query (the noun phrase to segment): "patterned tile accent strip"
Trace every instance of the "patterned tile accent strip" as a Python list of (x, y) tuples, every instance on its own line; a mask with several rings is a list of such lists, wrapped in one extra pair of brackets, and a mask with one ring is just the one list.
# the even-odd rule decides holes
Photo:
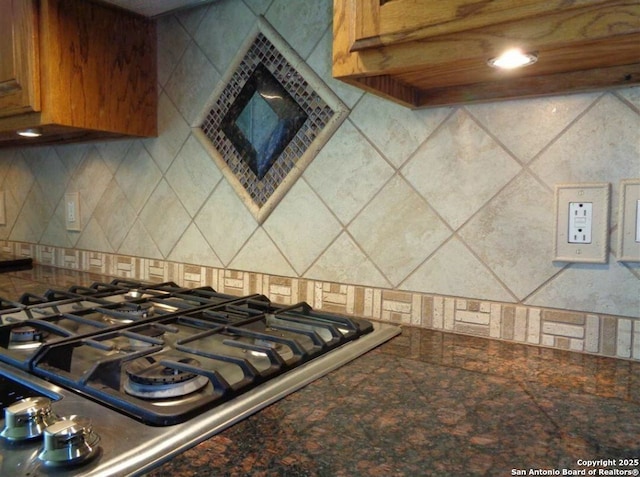
[(0, 251), (33, 258), (36, 263), (62, 268), (153, 282), (173, 281), (182, 286), (210, 286), (218, 291), (232, 295), (263, 294), (275, 302), (289, 305), (305, 300), (315, 309), (357, 316), (375, 320), (553, 348), (640, 361), (640, 317), (623, 317), (564, 310), (547, 309), (531, 306), (408, 292), (271, 275), (111, 254), (5, 241), (0, 241)]

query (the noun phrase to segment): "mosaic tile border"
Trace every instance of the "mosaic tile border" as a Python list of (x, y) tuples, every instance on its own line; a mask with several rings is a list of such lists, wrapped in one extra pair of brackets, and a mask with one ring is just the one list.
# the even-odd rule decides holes
[[(209, 153), (234, 189), (259, 223), (263, 222), (348, 115), (348, 109), (322, 80), (268, 23), (264, 17), (260, 17), (213, 93), (192, 131)], [(235, 147), (222, 130), (222, 120), (258, 64), (264, 65), (307, 114), (308, 118), (262, 179), (258, 179), (247, 164), (238, 154)]]
[(152, 282), (173, 281), (182, 286), (194, 287), (208, 285), (221, 292), (236, 295), (259, 293), (278, 303), (289, 304), (305, 301), (316, 309), (362, 317), (374, 320), (551, 348), (640, 361), (640, 318), (605, 315), (576, 311), (549, 309), (532, 306), (409, 292), (270, 275), (105, 253), (14, 242), (0, 241), (0, 251), (32, 258), (39, 264), (80, 271)]

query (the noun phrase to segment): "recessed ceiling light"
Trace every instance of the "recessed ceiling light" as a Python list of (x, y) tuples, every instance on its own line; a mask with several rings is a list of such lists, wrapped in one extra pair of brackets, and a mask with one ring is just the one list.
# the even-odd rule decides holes
[(536, 62), (538, 58), (537, 53), (533, 52), (524, 52), (518, 49), (511, 49), (504, 52), (504, 53), (497, 57), (489, 59), (487, 63), (493, 67), (503, 69), (514, 69), (530, 65)]
[(42, 133), (40, 129), (34, 128), (30, 128), (26, 129), (17, 131), (17, 134), (23, 137), (32, 138), (38, 137), (42, 136)]

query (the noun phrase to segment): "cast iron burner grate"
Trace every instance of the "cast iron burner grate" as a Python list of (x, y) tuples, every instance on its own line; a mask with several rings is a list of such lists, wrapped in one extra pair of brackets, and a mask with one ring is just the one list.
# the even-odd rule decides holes
[[(373, 331), (373, 325), (365, 320), (317, 312), (305, 303), (288, 306), (274, 304), (262, 295), (235, 297), (218, 293), (209, 287), (186, 289), (170, 283), (148, 286), (118, 282), (110, 285), (96, 284), (88, 289), (74, 288), (68, 292), (50, 292), (43, 297), (29, 296), (25, 306), (40, 309), (41, 318), (12, 322), (0, 327), (0, 360), (82, 395), (148, 425), (165, 426), (181, 423), (249, 391)], [(11, 347), (11, 337), (22, 337), (25, 327), (32, 329), (39, 342), (33, 347)]]

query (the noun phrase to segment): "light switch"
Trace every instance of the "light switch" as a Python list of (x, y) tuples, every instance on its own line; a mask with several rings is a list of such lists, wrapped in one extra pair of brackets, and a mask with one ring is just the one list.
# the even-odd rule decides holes
[(69, 231), (81, 231), (80, 217), (80, 213), (79, 192), (72, 192), (70, 193), (66, 193), (64, 199), (64, 204), (66, 228)]
[(584, 184), (562, 184), (556, 185), (555, 194), (555, 212), (556, 224), (554, 238), (554, 261), (598, 263), (606, 263), (608, 258), (609, 209), (610, 189), (610, 183), (588, 183)]
[(0, 191), (0, 225), (6, 225), (6, 214), (5, 195), (5, 191)]
[(640, 179), (627, 179), (620, 182), (619, 218), (618, 223), (618, 261), (625, 262), (640, 262)]

